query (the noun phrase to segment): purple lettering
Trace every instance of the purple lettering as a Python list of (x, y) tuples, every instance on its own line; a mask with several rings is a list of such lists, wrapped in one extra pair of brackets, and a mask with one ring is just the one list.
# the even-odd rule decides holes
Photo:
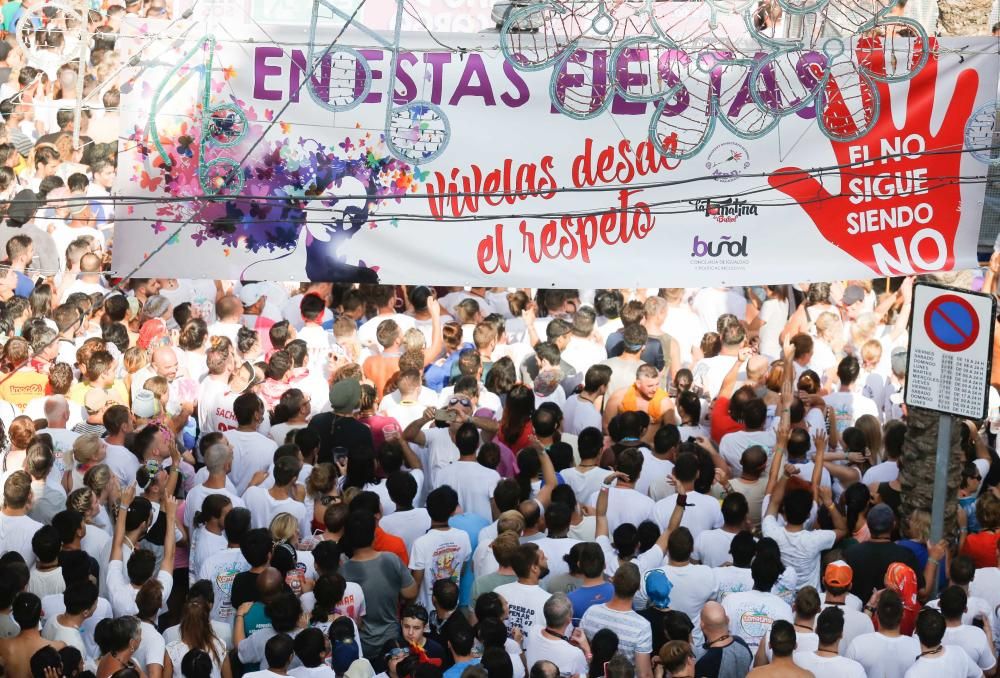
[(431, 65), (431, 95), (430, 99), (433, 104), (440, 105), (442, 101), (443, 65), (451, 62), (452, 58), (451, 53), (424, 53), (424, 63)]
[(254, 77), (254, 90), (253, 95), (255, 99), (273, 101), (281, 99), (282, 94), (281, 90), (268, 89), (266, 79), (271, 76), (281, 75), (282, 67), (268, 64), (269, 59), (282, 56), (283, 50), (278, 47), (265, 47), (261, 46), (255, 48), (254, 63), (255, 72)]
[[(463, 97), (481, 97), (485, 106), (495, 106), (496, 104), (487, 70), (480, 54), (470, 53), (459, 82), (448, 104), (453, 106), (457, 105)], [(474, 77), (478, 84), (473, 84)]]

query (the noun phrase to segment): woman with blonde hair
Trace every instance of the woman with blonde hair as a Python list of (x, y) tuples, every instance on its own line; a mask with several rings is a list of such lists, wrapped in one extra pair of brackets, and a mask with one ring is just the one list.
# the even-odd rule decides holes
[(121, 490), (118, 479), (111, 471), (108, 465), (102, 463), (91, 467), (84, 476), (83, 480), (84, 486), (92, 490), (97, 499), (99, 507), (98, 515), (94, 517), (94, 523), (99, 527), (111, 533), (113, 532), (113, 520), (111, 516), (120, 498)]
[(132, 381), (133, 376), (149, 364), (149, 356), (148, 351), (137, 346), (132, 346), (124, 352), (122, 359), (126, 372), (124, 380), (125, 385), (129, 392), (130, 396), (134, 394), (134, 387), (138, 389), (138, 385), (133, 385)]
[(8, 428), (7, 435), (9, 442), (9, 447), (0, 461), (0, 472), (6, 474), (22, 469), (26, 455), (26, 450), (33, 440), (35, 435), (35, 428), (33, 420), (29, 417), (21, 415), (14, 418)]
[(869, 414), (861, 415), (855, 422), (853, 426), (862, 432), (865, 438), (869, 462), (871, 466), (881, 463), (883, 455), (882, 434), (882, 428), (878, 419), (874, 416)]
[[(298, 518), (288, 513), (279, 513), (272, 519), (269, 528), (276, 549), (284, 545), (290, 552), (294, 552), (293, 565), (298, 574), (305, 575), (297, 581), (300, 586), (304, 585), (303, 590), (309, 590), (311, 584), (315, 577), (314, 557), (310, 551), (299, 550), (299, 542), (301, 537)], [(287, 581), (289, 573), (286, 573)]]

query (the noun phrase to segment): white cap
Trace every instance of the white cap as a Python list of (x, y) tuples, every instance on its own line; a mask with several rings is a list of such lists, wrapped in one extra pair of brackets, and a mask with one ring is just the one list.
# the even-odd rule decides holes
[(132, 410), (135, 416), (145, 419), (153, 418), (157, 414), (158, 405), (157, 401), (153, 393), (146, 389), (140, 388), (134, 394), (132, 400)]
[(241, 302), (244, 306), (251, 306), (256, 303), (259, 299), (265, 296), (265, 287), (259, 283), (248, 283), (250, 284), (243, 285), (238, 295)]

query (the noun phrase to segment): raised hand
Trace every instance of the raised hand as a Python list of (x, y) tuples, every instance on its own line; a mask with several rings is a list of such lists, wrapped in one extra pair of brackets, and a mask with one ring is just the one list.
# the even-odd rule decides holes
[[(854, 142), (831, 140), (835, 166), (844, 167), (825, 187), (817, 177), (797, 167), (782, 168), (769, 176), (769, 184), (797, 202), (825, 239), (881, 276), (947, 270), (955, 261), (954, 241), (962, 215), (961, 186), (954, 178), (962, 175), (963, 123), (972, 112), (980, 78), (970, 67), (959, 73), (950, 104), (937, 131), (932, 130), (931, 117), (938, 88), (936, 41), (931, 41), (929, 58), (921, 70), (909, 81), (905, 123), (899, 127), (893, 120), (890, 88), (884, 83), (862, 86), (862, 98), (867, 97), (868, 110), (878, 109), (868, 132)], [(844, 128), (835, 131), (843, 137), (858, 132), (843, 107), (844, 96), (832, 82), (827, 92), (828, 105), (822, 119), (829, 129), (836, 118)], [(898, 224), (907, 223), (909, 228), (887, 227), (883, 211)], [(928, 45), (915, 44), (915, 60)], [(878, 74), (879, 66), (868, 58), (866, 66)]]

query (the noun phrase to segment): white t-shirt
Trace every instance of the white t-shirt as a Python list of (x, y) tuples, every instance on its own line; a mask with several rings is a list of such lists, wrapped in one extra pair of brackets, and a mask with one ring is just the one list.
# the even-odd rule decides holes
[(836, 539), (836, 533), (831, 530), (802, 530), (798, 532), (790, 532), (778, 524), (775, 516), (765, 516), (762, 520), (762, 535), (776, 540), (780, 550), (783, 564), (795, 570), (798, 576), (799, 587), (809, 585), (819, 590), (820, 576), (820, 556), (821, 552), (832, 547)]
[(228, 548), (210, 556), (201, 565), (201, 569), (198, 575), (198, 579), (205, 579), (211, 582), (214, 594), (214, 601), (211, 613), (211, 619), (230, 624), (236, 613), (231, 604), (232, 586), (236, 575), (249, 570), (250, 566), (248, 562), (242, 555), (239, 548)]
[(492, 520), (491, 498), (495, 489), (501, 478), (497, 472), (474, 461), (457, 461), (438, 470), (435, 476), (435, 486), (440, 487), (447, 484), (458, 493), (459, 503), (464, 513), (472, 513), (480, 516), (487, 520)]
[[(701, 610), (705, 603), (716, 598), (717, 586), (713, 569), (703, 565), (674, 566), (667, 564), (661, 568), (673, 586), (670, 596), (670, 608), (686, 613), (697, 626)], [(644, 580), (641, 590), (642, 597), (646, 595)]]
[[(626, 523), (630, 523), (636, 526), (646, 520), (654, 519), (654, 508), (655, 504), (651, 498), (630, 488), (621, 488), (613, 486), (608, 490), (607, 505), (607, 517), (609, 533), (613, 533), (618, 526)], [(596, 507), (597, 497), (596, 493), (590, 499), (589, 504)]]
[(904, 673), (904, 678), (980, 678), (983, 672), (967, 653), (959, 647), (945, 645), (941, 652), (921, 657)]
[(664, 494), (662, 488), (673, 471), (674, 464), (669, 460), (657, 458), (652, 451), (644, 447), (638, 448), (644, 457), (643, 466), (635, 487), (636, 491), (649, 496), (656, 501), (672, 494), (672, 491)]
[(432, 609), (431, 591), (435, 582), (442, 579), (450, 579), (456, 583), (460, 580), (464, 564), (472, 557), (471, 543), (467, 533), (460, 529), (450, 527), (446, 529), (432, 529), (414, 541), (410, 554), (409, 566), (412, 571), (423, 570), (424, 574), (417, 602), (427, 609)]
[(193, 523), (195, 516), (201, 509), (205, 499), (212, 494), (221, 494), (229, 497), (234, 508), (246, 508), (243, 499), (236, 494), (235, 488), (227, 478), (227, 487), (221, 488), (208, 488), (200, 483), (192, 487), (185, 500), (184, 519), (185, 525), (189, 531), (193, 529)]
[[(724, 378), (737, 360), (736, 356), (720, 354), (713, 357), (704, 359), (696, 364), (693, 371), (694, 381), (705, 389), (710, 399), (715, 399), (719, 394)], [(742, 382), (746, 379), (745, 372), (741, 369), (736, 378)]]
[(735, 533), (719, 528), (701, 532), (694, 540), (694, 550), (692, 558), (709, 567), (716, 568), (732, 560), (729, 550)]
[(255, 431), (244, 432), (236, 430), (226, 430), (223, 434), (233, 447), (233, 456), (232, 469), (229, 474), (230, 479), (236, 487), (237, 493), (241, 495), (245, 493), (252, 477), (256, 472), (268, 470), (273, 461), (274, 453), (278, 446), (275, 442), (268, 437)]
[(272, 518), (281, 513), (289, 513), (298, 519), (301, 535), (307, 535), (311, 533), (310, 527), (312, 515), (307, 515), (305, 505), (293, 498), (277, 499), (271, 496), (270, 491), (258, 486), (254, 486), (247, 489), (243, 497), (246, 507), (251, 513), (251, 524), (253, 528), (269, 528)]
[(572, 488), (579, 502), (586, 501), (598, 493), (604, 479), (613, 472), (594, 465), (583, 472), (574, 467), (566, 468), (559, 472), (565, 483)]
[[(686, 496), (687, 508), (684, 509), (680, 524), (691, 532), (692, 536), (696, 538), (704, 531), (720, 528), (724, 524), (719, 501), (710, 495), (705, 495), (695, 491), (689, 491)], [(668, 525), (677, 503), (677, 495), (673, 494), (656, 503), (653, 513), (653, 519), (661, 529)]]
[[(190, 649), (182, 640), (176, 640), (166, 644), (165, 649), (166, 653), (170, 658), (174, 667), (180, 667), (184, 656)], [(224, 658), (227, 650), (225, 643), (217, 637), (214, 642), (214, 647), (219, 656)], [(221, 671), (219, 666), (215, 662), (212, 653), (209, 653), (209, 657), (213, 659), (211, 678), (221, 678)]]
[(978, 627), (963, 624), (959, 626), (946, 628), (942, 643), (947, 646), (957, 646), (962, 648), (984, 672), (993, 669), (997, 664), (989, 641), (984, 630)]
[(769, 460), (776, 441), (775, 431), (765, 430), (763, 431), (737, 431), (726, 434), (721, 439), (719, 445), (719, 454), (728, 462), (732, 477), (739, 477), (742, 472), (741, 458), (745, 450), (753, 446), (763, 446)]
[(33, 536), (43, 525), (26, 515), (20, 516), (10, 516), (0, 512), (0, 556), (14, 550), (19, 552), (24, 558), (26, 564), (30, 569), (34, 564), (36, 559), (31, 544)]
[[(842, 637), (838, 646), (842, 656), (856, 637), (875, 632), (874, 625), (870, 617), (861, 611), (853, 602), (861, 602), (852, 594), (848, 594), (854, 601), (849, 600), (843, 605), (835, 605), (843, 611), (844, 617), (844, 625)], [(835, 606), (825, 602), (820, 609), (824, 609)]]
[(860, 663), (842, 656), (819, 655), (814, 652), (795, 652), (792, 659), (796, 665), (811, 672), (816, 676), (843, 678), (867, 678), (864, 668)]
[(543, 611), (544, 603), (552, 596), (538, 585), (526, 585), (515, 581), (495, 588), (495, 592), (503, 597), (508, 602), (509, 614), (505, 622), (509, 630), (518, 627), (527, 635), (531, 628), (536, 625), (540, 628), (546, 626)]
[[(132, 586), (127, 576), (125, 567), (122, 560), (113, 560), (109, 563), (107, 576), (109, 597), (115, 616), (134, 615), (139, 613), (135, 601), (138, 590)], [(163, 585), (163, 604), (165, 605), (172, 591), (173, 577), (162, 570), (158, 570), (155, 577)]]
[[(104, 619), (112, 618), (112, 610), (110, 602), (106, 598), (98, 597), (94, 613), (84, 621), (80, 629), (86, 649), (85, 656), (95, 659), (100, 656), (100, 650), (94, 639), (94, 632), (98, 623)], [(63, 594), (49, 595), (42, 599), (42, 616), (43, 628), (47, 628), (49, 620), (53, 620), (59, 615), (66, 611)]]
[(562, 408), (564, 417), (563, 424), (563, 432), (578, 435), (584, 429), (590, 427), (602, 430), (602, 421), (601, 414), (591, 402), (580, 398), (580, 394), (574, 394), (567, 397), (566, 401)]
[(162, 636), (155, 627), (145, 621), (141, 621), (141, 631), (140, 644), (135, 654), (135, 659), (139, 666), (147, 667), (151, 664), (162, 666), (165, 664), (165, 643)]
[(123, 446), (112, 444), (106, 444), (106, 457), (104, 462), (108, 465), (113, 474), (118, 478), (123, 487), (127, 487), (131, 483), (136, 482), (136, 473), (140, 465), (138, 458), (127, 448)]
[(548, 567), (550, 571), (548, 576), (540, 582), (542, 586), (546, 586), (547, 582), (553, 577), (563, 574), (568, 574), (569, 570), (569, 565), (564, 559), (572, 547), (580, 541), (569, 537), (563, 538), (554, 538), (546, 536), (533, 542), (545, 553), (547, 559)]
[(994, 610), (1000, 605), (1000, 570), (996, 567), (978, 568), (969, 587), (969, 594), (986, 600)]
[(41, 632), (42, 637), (51, 641), (60, 641), (79, 650), (86, 660), (88, 657), (88, 651), (80, 629), (72, 627), (65, 626), (59, 623), (56, 615), (47, 619)]
[(730, 622), (730, 633), (741, 638), (755, 651), (764, 636), (768, 634), (773, 623), (778, 620), (794, 621), (793, 611), (789, 605), (774, 594), (754, 590), (728, 594), (722, 602)]
[(862, 478), (862, 482), (867, 485), (875, 483), (890, 482), (898, 478), (899, 470), (898, 461), (886, 461), (869, 468), (864, 474)]
[(561, 676), (588, 676), (589, 667), (584, 654), (582, 650), (566, 641), (558, 638), (554, 638), (543, 632), (544, 626), (533, 628), (525, 637), (526, 664), (530, 667), (540, 660), (547, 660), (553, 662), (559, 669)]
[(423, 430), (425, 438), (429, 464), (425, 468), (429, 487), (437, 487), (436, 474), (440, 468), (458, 461), (460, 454), (452, 439), (448, 428), (438, 428), (433, 426)]
[(824, 396), (824, 401), (828, 407), (833, 408), (838, 432), (842, 432), (847, 428), (853, 426), (860, 416), (868, 414), (880, 419), (880, 410), (873, 400), (859, 393), (837, 391)]
[(885, 678), (902, 678), (906, 672), (914, 663), (921, 650), (919, 642), (915, 637), (907, 636), (889, 637), (877, 632), (857, 636), (848, 647), (845, 656), (860, 663), (869, 676), (881, 676)]
[(431, 519), (425, 508), (416, 508), (408, 511), (396, 511), (380, 520), (379, 525), (383, 531), (401, 538), (406, 543), (407, 553), (411, 550), (413, 543), (430, 529)]

